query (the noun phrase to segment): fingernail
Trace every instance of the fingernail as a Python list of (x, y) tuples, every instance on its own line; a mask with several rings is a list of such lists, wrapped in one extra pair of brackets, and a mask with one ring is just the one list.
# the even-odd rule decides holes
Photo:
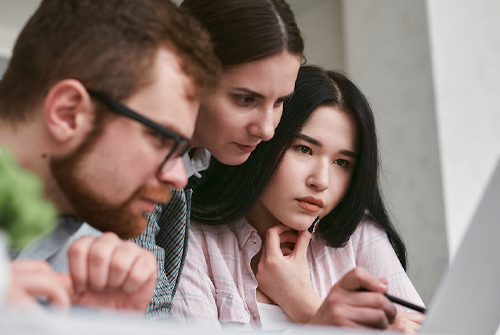
[(388, 289), (388, 284), (385, 282), (380, 281), (379, 283), (379, 287), (385, 291), (389, 290)]
[(318, 216), (311, 225), (308, 229), (308, 230), (312, 235), (315, 232), (319, 224), (319, 216)]

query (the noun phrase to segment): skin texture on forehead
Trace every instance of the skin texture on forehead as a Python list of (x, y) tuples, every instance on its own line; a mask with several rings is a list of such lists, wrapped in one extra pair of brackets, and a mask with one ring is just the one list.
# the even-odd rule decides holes
[(136, 94), (124, 101), (127, 105), (137, 111), (161, 125), (172, 130), (189, 139), (193, 136), (195, 123), (199, 108), (199, 102), (195, 92), (195, 86), (192, 78), (187, 75), (183, 69), (178, 55), (167, 46), (158, 48), (155, 65), (152, 72), (152, 84), (141, 90), (141, 94)]

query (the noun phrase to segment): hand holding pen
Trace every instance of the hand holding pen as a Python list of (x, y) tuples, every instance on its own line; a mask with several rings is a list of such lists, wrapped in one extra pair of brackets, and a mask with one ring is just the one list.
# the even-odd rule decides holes
[[(425, 308), (406, 301), (400, 298), (394, 296), (384, 292), (384, 296), (392, 302), (408, 308), (420, 313), (425, 314), (426, 310)], [(316, 218), (308, 229), (308, 231), (312, 234), (316, 231), (319, 225), (320, 220), (320, 216), (316, 217)], [(363, 292), (366, 292), (371, 291), (366, 288), (362, 287), (357, 290)]]
[[(340, 327), (385, 329), (394, 322), (397, 312), (395, 307), (383, 294), (388, 290), (387, 283), (384, 279), (377, 279), (362, 268), (357, 267), (346, 274), (332, 289), (314, 316), (309, 323), (314, 324), (342, 326)], [(367, 288), (371, 292), (359, 292), (359, 288)]]
[[(388, 294), (387, 293), (388, 288), (386, 279), (377, 279), (359, 266), (345, 275), (334, 287), (310, 323), (351, 327), (366, 327), (384, 329), (406, 333), (416, 333), (422, 322), (425, 309)], [(391, 308), (387, 300), (417, 311), (420, 313), (409, 313), (395, 312), (395, 308)], [(308, 229), (311, 234), (315, 232), (319, 224), (319, 216)]]

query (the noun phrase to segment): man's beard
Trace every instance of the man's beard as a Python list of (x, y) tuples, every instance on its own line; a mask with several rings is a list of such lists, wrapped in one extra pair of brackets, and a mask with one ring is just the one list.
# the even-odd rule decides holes
[[(156, 199), (160, 199), (164, 202), (168, 202), (170, 198), (170, 185), (164, 184), (158, 188), (154, 188), (143, 186), (136, 191), (126, 200), (119, 204), (111, 204), (100, 196), (98, 192), (93, 191), (87, 187), (86, 183), (79, 174), (80, 164), (92, 149), (103, 132), (101, 127), (97, 127), (90, 133), (84, 141), (74, 152), (63, 158), (51, 158), (49, 163), (51, 172), (57, 184), (75, 211), (74, 214), (95, 228), (103, 232), (110, 231), (114, 232), (121, 238), (129, 238), (137, 236), (145, 229), (147, 222), (144, 213), (139, 213), (133, 212), (131, 205), (134, 200), (141, 198)], [(128, 182), (123, 179), (123, 183)]]

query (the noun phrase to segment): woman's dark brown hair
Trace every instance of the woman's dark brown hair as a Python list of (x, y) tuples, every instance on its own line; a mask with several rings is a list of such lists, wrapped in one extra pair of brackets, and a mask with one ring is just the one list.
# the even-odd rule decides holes
[(184, 0), (180, 7), (187, 9), (206, 29), (210, 33), (215, 52), (221, 61), (223, 67), (253, 61), (285, 51), (302, 56), (304, 48), (304, 44), (293, 14), (288, 4), (282, 0)]

